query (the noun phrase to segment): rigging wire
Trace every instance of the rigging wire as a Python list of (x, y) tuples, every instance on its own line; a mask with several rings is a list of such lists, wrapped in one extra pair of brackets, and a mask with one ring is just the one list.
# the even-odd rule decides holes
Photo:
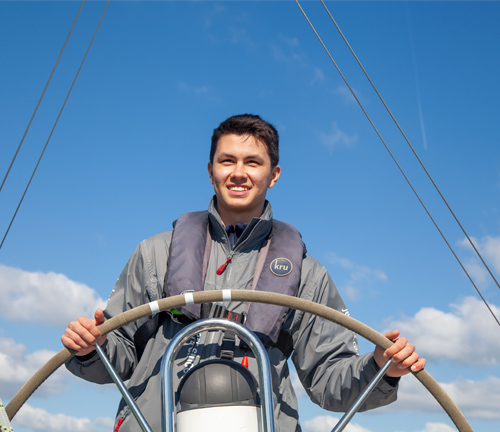
[(459, 220), (432, 177), (404, 132), (396, 119), (363, 66), (335, 20), (323, 0), (320, 0), (322, 4), (336, 28), (360, 67), (388, 113), (406, 142), (439, 195), (453, 217), (477, 255), (495, 283), (500, 290), (500, 285), (492, 272)]
[(411, 189), (430, 219), (450, 250), (464, 272), (496, 322), (500, 327), (500, 322), (483, 296), (452, 247), (425, 205), (409, 179), (385, 141), (362, 104), (358, 98), (342, 72), (321, 38), (310, 20), (300, 4), (298, 0), (294, 0), (329, 57), (338, 72), (367, 119), (386, 149)]
[(64, 43), (57, 59), (41, 95), (33, 113), (24, 133), (18, 147), (7, 171), (0, 187), (0, 193), (4, 185), (20, 150), (26, 136), (39, 107), (46, 91), (54, 73), (58, 65), (60, 59), (63, 53), (81, 11), (86, 0), (82, 0), (82, 2), (75, 18)]
[(92, 37), (84, 56), (78, 69), (57, 117), (47, 140), (36, 165), (33, 171), (29, 181), (26, 187), (9, 225), (4, 236), (0, 245), (0, 249), (1, 249), (9, 232), (12, 225), (25, 196), (46, 149), (57, 124), (68, 99), (78, 76), (93, 42), (111, 0), (108, 0), (103, 12)]

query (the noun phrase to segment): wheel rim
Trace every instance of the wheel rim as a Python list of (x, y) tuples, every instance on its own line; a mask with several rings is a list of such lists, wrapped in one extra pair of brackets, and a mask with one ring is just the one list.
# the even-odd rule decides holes
[[(103, 335), (107, 334), (127, 324), (148, 316), (153, 313), (186, 306), (187, 302), (194, 302), (195, 304), (225, 301), (228, 295), (233, 301), (265, 303), (282, 306), (312, 314), (340, 325), (352, 331), (385, 350), (393, 343), (378, 332), (361, 322), (334, 309), (310, 301), (287, 295), (259, 291), (237, 290), (215, 290), (192, 293), (187, 299), (185, 295), (173, 296), (140, 306), (122, 313), (106, 321), (98, 327)], [(11, 421), (20, 408), (41, 384), (56, 370), (77, 352), (64, 348), (55, 355), (30, 378), (16, 394), (5, 408), (8, 416)], [(424, 386), (441, 406), (460, 432), (473, 432), (472, 428), (459, 408), (430, 374), (425, 369), (415, 373), (411, 372)]]

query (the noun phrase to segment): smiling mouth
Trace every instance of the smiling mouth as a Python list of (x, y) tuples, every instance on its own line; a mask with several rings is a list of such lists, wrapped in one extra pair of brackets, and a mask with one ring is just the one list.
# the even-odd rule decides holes
[(234, 191), (240, 192), (250, 190), (250, 188), (241, 186), (233, 186), (228, 188), (229, 190)]

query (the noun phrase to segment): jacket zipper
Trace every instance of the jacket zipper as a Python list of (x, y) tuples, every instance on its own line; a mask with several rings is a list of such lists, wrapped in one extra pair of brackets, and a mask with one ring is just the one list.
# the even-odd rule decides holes
[[(221, 276), (232, 261), (232, 259), (236, 251), (242, 248), (242, 247), (251, 237), (254, 230), (260, 225), (261, 221), (259, 221), (253, 228), (246, 239), (242, 243), (235, 245), (234, 249), (229, 250), (226, 258), (226, 262), (219, 267), (216, 272), (217, 275)], [(229, 274), (224, 278), (223, 283), (223, 289), (227, 285), (230, 278), (231, 271), (229, 271)], [(229, 241), (226, 233), (226, 238), (229, 245)]]

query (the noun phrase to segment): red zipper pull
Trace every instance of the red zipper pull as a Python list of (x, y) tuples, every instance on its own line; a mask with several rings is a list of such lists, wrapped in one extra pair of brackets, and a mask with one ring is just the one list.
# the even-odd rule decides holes
[(118, 421), (115, 430), (114, 428), (114, 432), (118, 432), (124, 420), (121, 416)]
[(242, 360), (242, 364), (241, 362), (242, 366), (244, 366), (246, 368), (248, 368), (248, 357), (245, 355)]
[(221, 275), (227, 266), (231, 261), (231, 257), (227, 257), (226, 263), (225, 263), (221, 266), (219, 268), (216, 273), (218, 274), (216, 275)]

